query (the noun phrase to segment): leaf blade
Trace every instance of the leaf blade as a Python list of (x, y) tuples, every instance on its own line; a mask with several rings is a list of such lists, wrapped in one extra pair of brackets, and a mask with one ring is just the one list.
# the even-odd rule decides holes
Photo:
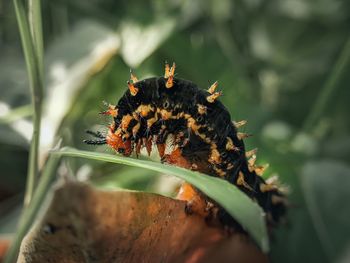
[[(77, 150), (73, 148), (65, 147), (60, 150), (51, 152), (53, 153), (51, 154), (68, 157), (77, 157), (95, 160), (121, 164), (147, 169), (175, 176), (192, 184), (204, 193), (210, 198), (214, 200), (218, 203), (232, 216), (236, 219), (255, 241), (264, 253), (269, 251), (269, 245), (266, 227), (262, 209), (241, 191), (236, 187), (225, 180), (185, 169), (150, 161), (133, 159), (133, 158), (116, 155)], [(232, 196), (236, 198), (232, 200), (228, 198)]]

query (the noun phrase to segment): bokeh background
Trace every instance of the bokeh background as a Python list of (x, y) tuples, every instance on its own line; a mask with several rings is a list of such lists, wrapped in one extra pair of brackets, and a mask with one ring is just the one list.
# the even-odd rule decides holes
[[(350, 262), (350, 132), (349, 104), (350, 98), (350, 2), (345, 0), (219, 0), (171, 0), (93, 1), (67, 0), (47, 1), (42, 1), (45, 54), (45, 92), (40, 151), (41, 165), (45, 162), (49, 150), (61, 140), (60, 144), (93, 151), (112, 152), (106, 147), (93, 147), (82, 144), (86, 129), (104, 130), (110, 119), (97, 115), (103, 107), (103, 100), (114, 104), (125, 90), (130, 68), (140, 78), (163, 75), (164, 60), (177, 62), (177, 76), (190, 80), (205, 88), (218, 79), (223, 95), (220, 100), (229, 108), (234, 120), (249, 120), (243, 131), (253, 134), (246, 142), (248, 149), (258, 147), (258, 162), (271, 164), (265, 176), (279, 175), (282, 182), (289, 186), (291, 206), (287, 224), (274, 231), (271, 257), (273, 262)], [(15, 231), (22, 204), (25, 186), (29, 145), (32, 131), (30, 97), (27, 74), (12, 1), (0, 1), (0, 218), (0, 235), (11, 236)], [(132, 189), (172, 195), (177, 182), (168, 176), (138, 169), (75, 159), (66, 161), (59, 172), (71, 174), (81, 180), (88, 180), (99, 187)]]

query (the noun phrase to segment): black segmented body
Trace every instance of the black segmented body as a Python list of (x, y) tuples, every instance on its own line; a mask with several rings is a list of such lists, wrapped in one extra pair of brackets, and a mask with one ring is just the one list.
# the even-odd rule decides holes
[[(262, 177), (258, 176), (254, 167), (249, 165), (243, 141), (238, 134), (237, 129), (231, 120), (230, 114), (223, 104), (219, 100), (208, 101), (208, 97), (213, 93), (200, 89), (192, 82), (174, 77), (171, 88), (166, 88), (167, 77), (143, 79), (132, 84), (135, 90), (127, 90), (115, 107), (114, 122), (111, 126), (107, 143), (119, 152), (129, 155), (137, 145), (143, 144), (145, 140), (151, 140), (158, 145), (163, 145), (170, 134), (174, 137), (173, 145), (189, 163), (194, 165), (195, 169), (211, 175), (223, 178), (236, 185), (249, 196), (258, 202), (267, 214), (268, 222), (276, 223), (285, 212), (285, 202), (279, 189), (266, 183)], [(122, 142), (116, 142), (117, 138), (121, 138)], [(168, 161), (164, 157), (162, 161)], [(196, 164), (200, 164), (197, 168)]]

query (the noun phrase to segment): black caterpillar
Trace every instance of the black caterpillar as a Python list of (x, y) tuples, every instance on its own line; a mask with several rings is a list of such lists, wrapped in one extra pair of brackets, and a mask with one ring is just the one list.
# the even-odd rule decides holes
[[(200, 89), (190, 81), (174, 77), (175, 63), (171, 67), (166, 63), (164, 77), (157, 77), (146, 79), (140, 81), (131, 73), (131, 80), (127, 82), (129, 88), (121, 98), (116, 106), (110, 104), (108, 109), (102, 113), (113, 117), (113, 121), (109, 128), (107, 136), (97, 132), (88, 132), (98, 139), (84, 141), (89, 144), (107, 144), (120, 153), (128, 156), (133, 152), (140, 153), (141, 147), (146, 147), (147, 151), (151, 153), (152, 145), (156, 143), (162, 161), (206, 173), (210, 175), (220, 177), (234, 184), (261, 206), (266, 213), (268, 225), (277, 224), (286, 212), (286, 200), (281, 190), (272, 182), (266, 182), (261, 176), (265, 167), (255, 165), (255, 150), (246, 152), (243, 140), (247, 135), (243, 133), (237, 132), (237, 128), (246, 122), (232, 122), (229, 112), (221, 102), (216, 99), (222, 94), (215, 91), (217, 87), (217, 81), (207, 90)], [(164, 154), (168, 136), (172, 137), (173, 151), (169, 154)]]

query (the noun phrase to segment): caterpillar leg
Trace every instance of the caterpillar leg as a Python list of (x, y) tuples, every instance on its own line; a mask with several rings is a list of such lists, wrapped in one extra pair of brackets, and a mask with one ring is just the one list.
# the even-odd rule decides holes
[[(188, 202), (186, 204), (185, 211), (187, 214), (191, 214), (195, 213), (206, 218), (211, 217), (213, 205), (207, 200), (203, 194), (202, 194), (191, 185), (188, 183), (183, 183), (177, 195), (177, 199)], [(177, 148), (169, 154), (165, 154), (162, 159), (162, 161), (170, 164), (189, 169), (193, 169), (193, 164), (183, 157), (182, 153), (180, 148)]]
[(176, 165), (176, 166), (184, 168), (189, 169), (191, 168), (192, 164), (182, 156), (182, 153), (180, 148), (177, 148), (174, 150), (169, 154), (167, 154), (163, 155), (162, 160), (162, 162), (165, 162), (169, 164)]
[(204, 196), (195, 189), (194, 190), (193, 186), (187, 183), (183, 183), (178, 193), (176, 198), (183, 201), (186, 201), (185, 212), (188, 214), (197, 214), (206, 218), (210, 215), (212, 204), (207, 201)]
[(177, 199), (182, 200), (187, 202), (185, 208), (185, 212), (188, 214), (196, 214), (204, 218), (208, 222), (214, 222), (217, 216), (219, 210), (217, 206), (216, 206), (205, 197), (202, 193), (197, 190), (190, 184), (185, 182), (182, 185), (177, 195)]

